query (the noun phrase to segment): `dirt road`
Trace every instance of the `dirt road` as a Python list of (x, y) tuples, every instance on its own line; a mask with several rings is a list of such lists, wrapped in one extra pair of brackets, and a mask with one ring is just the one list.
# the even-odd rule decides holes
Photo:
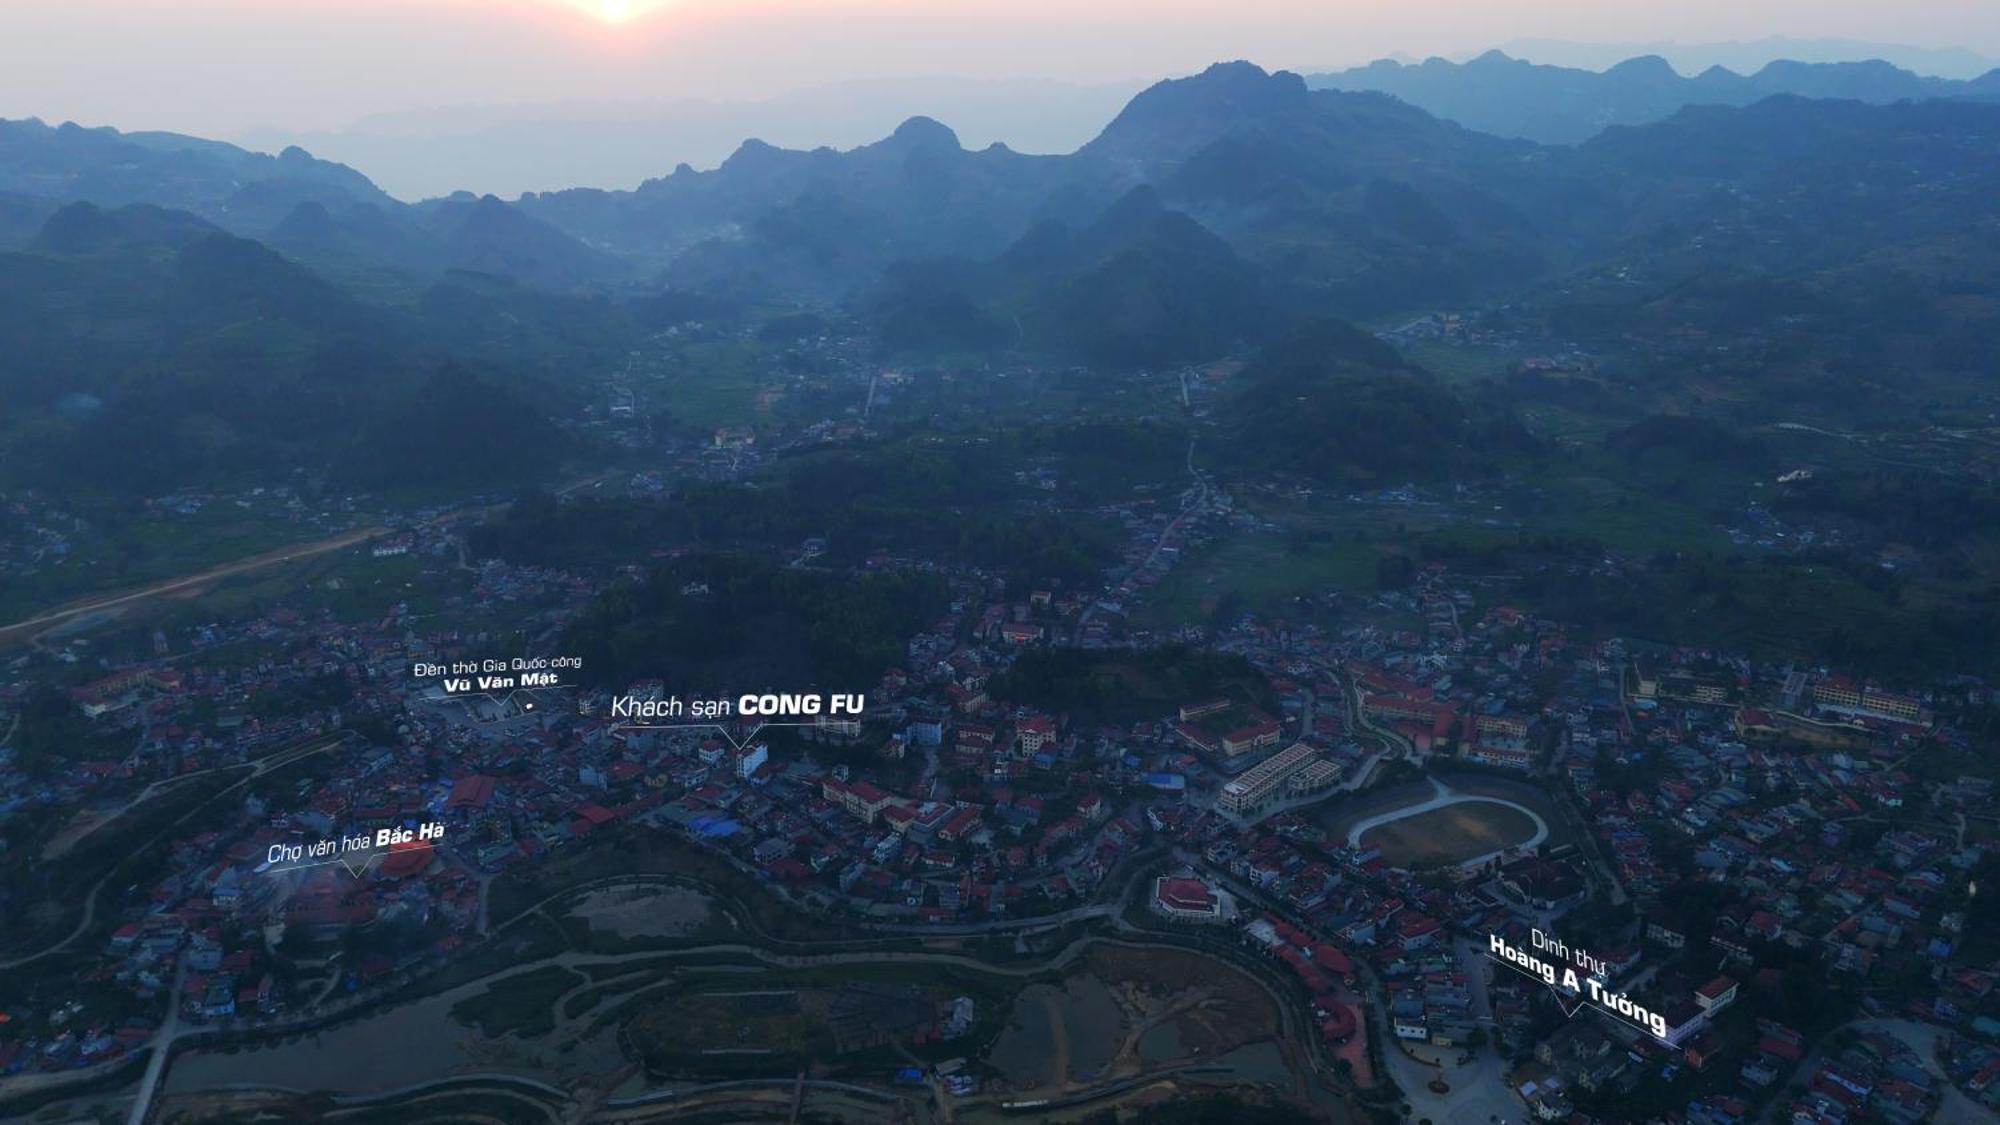
[[(41, 633), (79, 617), (141, 603), (159, 597), (192, 590), (226, 578), (350, 548), (391, 532), (390, 528), (378, 525), (343, 532), (321, 540), (291, 545), (184, 576), (121, 593), (98, 595), (0, 628), (0, 649), (31, 640)], [(438, 527), (481, 518), (507, 510), (510, 501), (446, 512), (417, 526)], [(574, 481), (554, 490), (558, 498), (601, 485), (614, 474), (600, 473)]]
[(122, 593), (98, 596), (0, 628), (0, 647), (28, 641), (40, 633), (80, 617), (136, 604), (167, 595), (199, 588), (225, 578), (353, 547), (388, 532), (385, 527), (375, 526), (347, 531), (319, 541), (292, 545), (188, 575)]

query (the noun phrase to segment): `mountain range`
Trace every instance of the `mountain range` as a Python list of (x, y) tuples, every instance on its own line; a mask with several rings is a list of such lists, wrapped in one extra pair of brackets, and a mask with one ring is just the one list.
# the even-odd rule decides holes
[(458, 195), (414, 205), (394, 199), (359, 172), (291, 146), (274, 157), (220, 142), (168, 133), (122, 133), (114, 129), (0, 120), (0, 249), (23, 246), (59, 206), (78, 201), (109, 208), (135, 204), (186, 211), (240, 237), (258, 239), (332, 275), (355, 276), (385, 271), (425, 283), (453, 270), (490, 274), (546, 289), (573, 288), (622, 280), (625, 264), (536, 221), (496, 198)]
[[(39, 464), (90, 466), (90, 449), (178, 432), (146, 479), (171, 481), (244, 463), (318, 462), (364, 472), (396, 411), (420, 409), (415, 387), (452, 356), (503, 369), (524, 418), (562, 390), (563, 371), (596, 368), (695, 309), (809, 307), (852, 318), (887, 351), (926, 355), (1003, 350), (1110, 370), (1192, 362), (1282, 342), (1296, 323), (1482, 305), (1577, 338), (1655, 339), (1709, 331), (1807, 336), (1818, 351), (1924, 357), (1931, 370), (1972, 371), (1991, 359), (2000, 299), (1999, 168), (2000, 104), (1959, 96), (1873, 103), (1782, 94), (1743, 105), (1687, 105), (1650, 124), (1611, 126), (1575, 145), (1548, 145), (1476, 131), (1382, 92), (1313, 89), (1303, 77), (1236, 61), (1148, 87), (1075, 153), (1053, 156), (965, 146), (947, 125), (922, 116), (857, 149), (789, 150), (751, 139), (710, 172), (684, 167), (634, 188), (397, 202), (355, 171), (293, 149), (271, 157), (197, 139), (15, 122), (0, 127), (0, 352), (22, 358), (0, 374), (14, 411), (0, 439), (33, 442)], [(1333, 426), (1342, 394), (1366, 395), (1377, 417), (1419, 417), (1470, 444), (1485, 430), (1406, 372), (1364, 355), (1329, 375), (1288, 359), (1252, 369), (1278, 392), (1245, 398), (1249, 428), (1285, 426), (1284, 402), (1318, 403), (1297, 416)], [(79, 395), (105, 405), (87, 417), (56, 409)], [(456, 377), (432, 386), (433, 397), (467, 393)]]
[(993, 259), (1043, 223), (1086, 227), (1135, 188), (1150, 187), (1164, 206), (1184, 213), (1279, 280), (1356, 309), (1397, 307), (1420, 291), (1467, 296), (1498, 275), (1541, 268), (1544, 240), (1514, 201), (1536, 199), (1528, 184), (1534, 147), (1474, 133), (1382, 95), (1310, 91), (1298, 75), (1231, 62), (1142, 91), (1089, 143), (1068, 156), (1030, 156), (996, 145), (970, 152), (947, 127), (927, 118), (913, 118), (880, 142), (845, 152), (784, 150), (750, 140), (714, 171), (679, 170), (629, 191), (576, 190), (525, 196), (521, 210), (594, 246), (615, 246), (661, 268), (675, 285), (694, 288), (750, 283), (803, 298), (836, 299), (866, 284), (895, 262), (941, 258)]
[[(411, 205), (393, 199), (356, 171), (292, 148), (272, 157), (194, 138), (0, 122), (0, 236), (25, 247), (56, 207), (75, 201), (182, 210), (239, 237), (254, 239), (329, 277), (412, 294), (457, 273), (558, 293), (645, 284), (743, 297), (868, 305), (890, 316), (895, 291), (924, 276), (927, 302), (960, 298), (980, 314), (962, 322), (978, 338), (981, 317), (1016, 323), (1014, 342), (1052, 344), (1041, 304), (1055, 291), (1151, 293), (1157, 308), (1176, 308), (1184, 274), (1254, 278), (1260, 308), (1316, 307), (1347, 316), (1370, 316), (1515, 292), (1616, 256), (1670, 266), (1675, 254), (1750, 269), (1789, 269), (1808, 259), (1832, 269), (1895, 244), (1903, 258), (1973, 217), (1992, 173), (1964, 153), (1988, 138), (2000, 106), (1978, 99), (1992, 80), (1951, 84), (1882, 65), (1769, 67), (1751, 80), (1718, 73), (1682, 80), (1661, 62), (1637, 60), (1591, 79), (1671, 91), (1645, 111), (1669, 116), (1641, 126), (1612, 125), (1576, 146), (1548, 146), (1465, 127), (1384, 92), (1315, 89), (1305, 78), (1236, 61), (1141, 91), (1090, 141), (1066, 156), (1026, 155), (997, 144), (971, 151), (940, 121), (912, 117), (880, 141), (850, 149), (791, 150), (750, 139), (710, 172), (683, 166), (627, 192), (580, 188), (504, 200), (461, 194)], [(1470, 64), (1370, 69), (1544, 86), (1570, 73), (1489, 54)], [(1757, 88), (1874, 89), (1866, 102), (1781, 94), (1742, 105), (1674, 105), (1689, 83), (1748, 99)], [(1772, 238), (1719, 246), (1698, 240), (1700, 227), (1743, 222), (1771, 225)], [(1602, 89), (1575, 95), (1581, 104), (1625, 106)], [(1267, 328), (1246, 314), (1242, 330), (1255, 337)], [(1890, 99), (1898, 90), (1948, 96)], [(1230, 332), (1195, 332), (1214, 344)]]
[(1685, 77), (1660, 55), (1630, 57), (1602, 71), (1529, 62), (1492, 50), (1460, 64), (1435, 57), (1413, 65), (1386, 59), (1345, 71), (1307, 76), (1314, 88), (1388, 93), (1437, 116), (1482, 132), (1552, 144), (1577, 144), (1612, 126), (1657, 122), (1690, 105), (1748, 105), (1771, 96), (1792, 95), (1818, 99), (1845, 99), (1877, 104), (1929, 98), (1964, 98), (2000, 102), (2000, 69), (1966, 80), (1924, 76), (1880, 60), (1814, 63), (1777, 59), (1746, 75), (1716, 65)]
[[(662, 278), (668, 285), (747, 295), (842, 301), (873, 290), (895, 264), (939, 259), (996, 260), (1031, 231), (1049, 222), (1084, 229), (1136, 187), (1218, 237), (1276, 285), (1349, 315), (1373, 314), (1489, 293), (1587, 261), (1630, 225), (1634, 193), (1667, 186), (1660, 169), (1634, 184), (1620, 163), (1583, 141), (1628, 123), (1659, 125), (1666, 137), (1688, 128), (1676, 114), (1701, 106), (1736, 106), (1752, 116), (1694, 118), (1716, 128), (1754, 119), (1765, 98), (1812, 99), (1804, 117), (1843, 118), (1838, 98), (1879, 104), (2000, 98), (2000, 73), (1969, 82), (1922, 77), (1886, 64), (1772, 64), (1750, 77), (1716, 69), (1682, 78), (1659, 59), (1634, 59), (1600, 74), (1512, 60), (1494, 51), (1468, 63), (1381, 64), (1309, 80), (1245, 63), (1219, 64), (1199, 75), (1156, 84), (1137, 95), (1092, 139), (1068, 155), (1027, 155), (998, 144), (967, 150), (949, 127), (925, 117), (908, 119), (884, 139), (850, 149), (788, 149), (746, 140), (712, 171), (684, 164), (629, 191), (578, 188), (529, 194), (512, 203), (462, 192), (416, 204), (401, 203), (346, 166), (288, 147), (275, 157), (192, 137), (0, 121), (0, 247), (23, 246), (59, 204), (87, 199), (104, 207), (135, 202), (190, 212), (240, 237), (254, 238), (331, 277), (409, 293), (459, 271), (548, 291), (581, 291)], [(1575, 142), (1573, 151), (1526, 143)]]
[[(939, 122), (913, 118), (885, 140), (845, 152), (783, 150), (751, 140), (713, 172), (684, 168), (627, 192), (580, 190), (524, 196), (521, 210), (594, 246), (615, 247), (682, 288), (782, 294), (792, 299), (837, 303), (880, 290), (879, 279), (912, 263), (961, 262), (923, 273), (926, 305), (960, 299), (1002, 321), (1030, 312), (1015, 294), (1032, 287), (994, 281), (1009, 261), (1036, 260), (1020, 243), (1050, 223), (1081, 231), (1138, 188), (1214, 237), (1259, 278), (1267, 304), (1364, 317), (1516, 293), (1611, 260), (1672, 276), (1703, 267), (1793, 272), (1809, 261), (1834, 272), (1889, 252), (1908, 265), (1978, 227), (1994, 170), (1968, 158), (2000, 122), (2000, 105), (1959, 97), (1871, 104), (1779, 94), (1745, 106), (1686, 106), (1647, 126), (1615, 126), (1576, 146), (1545, 146), (1475, 131), (1383, 93), (1312, 89), (1301, 76), (1231, 62), (1144, 90), (1088, 144), (1066, 156), (1027, 156), (996, 145), (970, 152)], [(1157, 259), (1101, 243), (1099, 265), (1119, 259), (1128, 271)], [(1044, 294), (1075, 279), (1074, 261), (1051, 259)], [(1718, 239), (1730, 229), (1755, 229), (1759, 238)]]
[(1511, 56), (1560, 66), (1604, 70), (1624, 60), (1653, 54), (1664, 58), (1682, 73), (1694, 73), (1718, 66), (1750, 74), (1773, 61), (1788, 60), (1804, 63), (1838, 63), (1877, 59), (1914, 72), (1946, 78), (1970, 79), (2000, 66), (2000, 58), (1962, 46), (1932, 47), (1826, 37), (1769, 36), (1752, 40), (1696, 42), (1663, 41), (1584, 42), (1556, 39), (1515, 39), (1496, 45)]
[(448, 107), (372, 115), (339, 130), (308, 132), (263, 128), (231, 138), (249, 147), (275, 151), (295, 144), (361, 168), (393, 195), (413, 201), (469, 188), (510, 198), (525, 192), (582, 187), (630, 187), (682, 163), (712, 169), (749, 136), (784, 147), (854, 147), (884, 136), (915, 110), (948, 122), (975, 148), (1003, 140), (1018, 151), (1062, 154), (1083, 145), (1144, 83), (1073, 84), (1054, 81), (887, 78), (819, 86), (761, 100), (683, 100)]

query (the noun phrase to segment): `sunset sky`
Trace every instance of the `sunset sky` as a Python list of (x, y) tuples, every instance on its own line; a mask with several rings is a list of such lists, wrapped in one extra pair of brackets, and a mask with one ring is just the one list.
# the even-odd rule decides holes
[(1515, 39), (1712, 41), (1770, 36), (1845, 37), (2000, 53), (2000, 5), (1987, 0), (1681, 0), (1673, 5), (1606, 0), (919, 0), (5, 0), (0, 17), (0, 114), (226, 135), (260, 125), (299, 129), (336, 129), (374, 112), (441, 106), (703, 97), (754, 98), (845, 79), (928, 75), (1122, 82), (1188, 72), (1216, 59), (1242, 57), (1273, 67), (1308, 69), (1347, 65), (1394, 52), (1455, 55)]

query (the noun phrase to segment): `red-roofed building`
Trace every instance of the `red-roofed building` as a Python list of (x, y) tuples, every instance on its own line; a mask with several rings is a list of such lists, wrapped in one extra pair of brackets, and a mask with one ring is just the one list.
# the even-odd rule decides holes
[(1017, 735), (1021, 751), (1030, 754), (1038, 752), (1056, 740), (1056, 730), (1054, 724), (1047, 718), (1037, 715), (1023, 720), (1017, 726)]
[(570, 829), (572, 837), (580, 837), (615, 819), (617, 815), (612, 811), (601, 806), (593, 804), (583, 806), (576, 810), (576, 814), (570, 825)]
[(412, 841), (407, 843), (391, 845), (387, 855), (375, 866), (374, 871), (378, 877), (388, 880), (400, 880), (420, 875), (427, 870), (436, 858), (436, 850), (429, 844)]
[(1747, 740), (1768, 740), (1776, 738), (1780, 732), (1779, 727), (1769, 712), (1758, 708), (1744, 707), (1737, 712), (1735, 724), (1738, 735)]
[(1002, 639), (1011, 644), (1022, 645), (1038, 641), (1045, 635), (1042, 625), (1031, 623), (1009, 623), (1001, 628)]
[(489, 804), (500, 779), (484, 774), (474, 774), (458, 779), (454, 784), (446, 805), (447, 812), (463, 809), (482, 810)]
[(1184, 704), (1179, 707), (1178, 716), (1181, 721), (1188, 722), (1227, 710), (1231, 705), (1227, 698), (1214, 698), (1194, 703)]
[(1328, 1000), (1318, 1006), (1321, 1013), (1320, 1028), (1324, 1040), (1331, 1045), (1344, 1044), (1358, 1029), (1358, 1020), (1351, 1007), (1341, 1002)]
[(1330, 945), (1322, 943), (1313, 947), (1313, 959), (1319, 966), (1336, 975), (1343, 977), (1352, 976), (1354, 968), (1350, 958), (1338, 949)]
[(1152, 907), (1155, 913), (1176, 921), (1203, 923), (1216, 923), (1224, 920), (1221, 897), (1199, 879), (1162, 876), (1156, 879)]
[(1711, 1016), (1727, 1006), (1737, 997), (1738, 981), (1726, 975), (1715, 978), (1695, 991), (1695, 1003), (1706, 1014)]
[(844, 782), (830, 778), (822, 781), (822, 794), (826, 799), (839, 805), (865, 823), (872, 824), (894, 800), (892, 796), (866, 781)]
[(1264, 718), (1257, 721), (1235, 729), (1222, 736), (1220, 743), (1220, 751), (1227, 756), (1234, 757), (1276, 745), (1280, 739), (1281, 727), (1275, 720)]
[(937, 835), (940, 840), (949, 843), (959, 842), (977, 830), (981, 822), (981, 814), (979, 808), (969, 807), (958, 811), (938, 829)]
[(1794, 1039), (1776, 1035), (1767, 1035), (1759, 1041), (1757, 1048), (1759, 1052), (1793, 1063), (1800, 1061), (1804, 1053), (1802, 1044)]
[(1400, 944), (1407, 951), (1413, 951), (1429, 947), (1443, 927), (1442, 923), (1430, 916), (1414, 910), (1406, 910), (1395, 915), (1394, 924)]

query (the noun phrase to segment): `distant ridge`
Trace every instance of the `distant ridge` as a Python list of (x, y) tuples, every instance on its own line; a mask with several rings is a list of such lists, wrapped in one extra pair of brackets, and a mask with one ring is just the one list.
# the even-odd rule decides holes
[(2000, 69), (1969, 80), (1926, 77), (1879, 59), (1853, 62), (1772, 61), (1749, 75), (1716, 66), (1685, 76), (1658, 54), (1628, 58), (1603, 71), (1532, 63), (1494, 49), (1460, 64), (1436, 57), (1412, 65), (1386, 60), (1339, 72), (1308, 76), (1313, 88), (1387, 93), (1440, 117), (1481, 132), (1551, 144), (1576, 144), (1612, 126), (1657, 123), (1689, 105), (1746, 106), (1768, 97), (1786, 95), (1886, 104), (1898, 101), (1943, 98), (2000, 100)]
[(878, 139), (916, 112), (950, 124), (969, 148), (982, 149), (999, 141), (1020, 153), (1067, 153), (1086, 142), (1144, 84), (1134, 79), (1083, 85), (1041, 80), (906, 79), (882, 78), (815, 86), (765, 99), (598, 102), (412, 110), (366, 118), (340, 130), (314, 133), (267, 129), (237, 139), (272, 151), (294, 142), (364, 169), (393, 194), (412, 201), (466, 189), (507, 197), (579, 187), (629, 188), (680, 163), (712, 170), (747, 137), (758, 137), (779, 148), (850, 148)]
[(1879, 59), (1919, 74), (1944, 78), (1971, 79), (2000, 66), (2000, 59), (1962, 47), (1927, 47), (1838, 38), (1774, 36), (1751, 40), (1692, 43), (1664, 41), (1612, 43), (1586, 43), (1553, 39), (1518, 39), (1496, 45), (1513, 57), (1560, 66), (1602, 70), (1630, 57), (1649, 55), (1665, 57), (1679, 72), (1693, 74), (1717, 65), (1747, 75), (1780, 58), (1809, 63), (1832, 63)]
[(559, 291), (624, 280), (622, 263), (492, 197), (455, 196), (414, 206), (395, 200), (358, 171), (289, 146), (275, 156), (193, 136), (0, 119), (0, 249), (24, 248), (67, 253), (95, 251), (174, 228), (185, 233), (196, 219), (240, 237), (257, 239), (305, 263), (340, 275), (390, 269), (418, 279), (434, 279), (449, 270), (470, 270)]

